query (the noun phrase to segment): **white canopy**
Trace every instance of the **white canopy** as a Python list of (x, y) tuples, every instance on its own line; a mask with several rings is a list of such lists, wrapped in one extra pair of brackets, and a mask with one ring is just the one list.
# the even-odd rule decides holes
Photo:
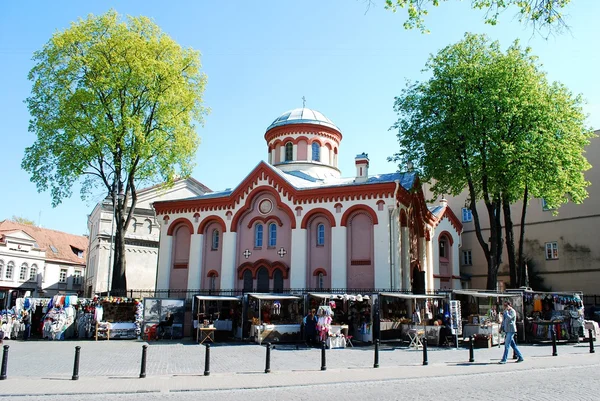
[(200, 295), (195, 297), (199, 300), (208, 301), (240, 301), (240, 297), (228, 296), (205, 295), (204, 295)]
[(262, 300), (290, 300), (294, 299), (297, 300), (302, 299), (300, 296), (286, 295), (262, 294), (249, 294), (249, 296), (251, 296), (257, 299)]
[(517, 298), (521, 296), (521, 294), (509, 293), (482, 292), (471, 291), (465, 290), (454, 290), (453, 293), (459, 295), (466, 295), (475, 297), (488, 298), (497, 298), (502, 297), (506, 298), (508, 297), (513, 298)]
[(418, 294), (396, 293), (382, 293), (378, 294), (381, 296), (385, 296), (398, 298), (411, 299), (446, 299), (447, 297), (448, 296), (440, 295), (434, 295)]

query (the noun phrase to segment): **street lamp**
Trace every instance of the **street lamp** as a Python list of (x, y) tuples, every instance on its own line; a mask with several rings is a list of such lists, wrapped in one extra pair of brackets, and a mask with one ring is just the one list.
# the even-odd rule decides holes
[(109, 256), (108, 270), (107, 281), (107, 296), (110, 296), (111, 287), (111, 283), (112, 263), (113, 250), (114, 234), (115, 210), (116, 203), (120, 203), (124, 198), (124, 194), (120, 191), (117, 195), (115, 202), (113, 202), (112, 215), (111, 236)]

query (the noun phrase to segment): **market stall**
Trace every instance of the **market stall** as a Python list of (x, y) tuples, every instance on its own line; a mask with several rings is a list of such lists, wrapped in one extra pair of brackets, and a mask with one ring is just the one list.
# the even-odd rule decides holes
[(256, 342), (260, 344), (263, 342), (296, 342), (301, 340), (301, 323), (303, 315), (303, 297), (292, 295), (264, 294), (247, 294), (247, 306), (245, 316), (245, 321), (250, 325), (250, 331), (249, 336)]
[(524, 312), (526, 325), (525, 329), (526, 337), (529, 342), (552, 341), (552, 329), (555, 332), (557, 341), (562, 341), (577, 342), (588, 333), (583, 333), (584, 327), (584, 309), (582, 292), (547, 292), (535, 291), (527, 289), (518, 291), (523, 297)]
[(501, 322), (503, 310), (503, 300), (510, 299), (513, 307), (517, 313), (517, 328), (523, 340), (523, 306), (521, 294), (515, 293), (502, 293), (485, 291), (465, 290), (453, 290), (452, 293), (453, 298), (460, 299), (462, 308), (461, 313), (464, 318), (462, 330), (463, 338), (464, 339), (473, 337), (476, 347), (487, 347), (496, 346), (504, 342), (504, 335), (501, 331)]
[(196, 338), (202, 342), (201, 329), (214, 328), (216, 333), (213, 335), (223, 338), (241, 338), (241, 297), (229, 296), (199, 295), (195, 297), (195, 303), (194, 308), (195, 312), (194, 327), (196, 330)]
[(379, 293), (380, 332), (381, 340), (408, 340), (411, 346), (418, 347), (422, 345), (422, 339), (426, 338), (429, 345), (440, 345), (445, 343), (447, 338), (450, 334), (450, 310), (447, 295), (425, 295), (401, 293)]
[(42, 338), (42, 325), (44, 317), (48, 311), (47, 305), (53, 300), (50, 298), (39, 298), (25, 297), (16, 299), (15, 304), (11, 309), (0, 311), (0, 331), (2, 331), (4, 339), (18, 339), (23, 338), (24, 325), (23, 322), (23, 315), (26, 310), (30, 317), (30, 337)]
[[(373, 342), (372, 323), (372, 306), (373, 295), (316, 293), (308, 293), (307, 300), (308, 310), (315, 310), (318, 319), (317, 328), (320, 340), (328, 342), (328, 347), (333, 348), (345, 348), (348, 338), (359, 341), (368, 342)], [(328, 324), (318, 323), (323, 321), (322, 317), (328, 317), (332, 320)]]
[(85, 304), (90, 310), (93, 308), (95, 321), (92, 326), (94, 331), (93, 336), (96, 339), (133, 339), (137, 338), (141, 335), (144, 313), (144, 307), (141, 301), (133, 298), (107, 297), (100, 298), (96, 297)]
[(76, 337), (76, 311), (75, 307), (79, 301), (77, 295), (56, 295), (46, 304), (47, 312), (44, 316), (42, 326), (42, 337), (46, 339), (55, 340), (64, 340)]

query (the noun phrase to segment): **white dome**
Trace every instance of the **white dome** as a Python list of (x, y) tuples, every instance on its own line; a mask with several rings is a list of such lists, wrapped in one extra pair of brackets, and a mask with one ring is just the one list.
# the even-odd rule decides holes
[(267, 129), (266, 132), (275, 127), (294, 124), (310, 124), (327, 126), (336, 130), (340, 131), (338, 127), (328, 118), (320, 112), (318, 111), (306, 108), (298, 108), (285, 112), (276, 119), (273, 122)]

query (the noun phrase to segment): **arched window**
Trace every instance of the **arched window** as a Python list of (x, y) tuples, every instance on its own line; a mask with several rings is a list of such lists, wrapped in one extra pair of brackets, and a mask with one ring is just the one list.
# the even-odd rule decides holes
[(19, 280), (21, 281), (25, 281), (27, 278), (28, 265), (25, 263), (23, 263), (20, 268)]
[(447, 258), (447, 242), (445, 238), (439, 241), (439, 257), (442, 258)]
[(212, 232), (212, 245), (211, 249), (213, 250), (217, 250), (219, 247), (219, 231), (215, 229)]
[(262, 247), (263, 241), (263, 228), (262, 224), (256, 224), (255, 227), (255, 247), (258, 248)]
[(257, 291), (260, 292), (269, 292), (269, 277), (267, 269), (265, 267), (261, 267), (258, 271), (257, 276)]
[(29, 274), (29, 281), (37, 281), (37, 265), (35, 264), (33, 264), (30, 269)]
[(245, 292), (249, 292), (253, 290), (253, 279), (252, 274), (250, 270), (246, 270), (243, 275), (243, 289)]
[(137, 226), (137, 220), (134, 218), (132, 218), (130, 224), (131, 230), (134, 234), (136, 232)]
[(323, 289), (324, 287), (324, 275), (321, 271), (317, 276), (316, 278), (317, 282), (316, 283), (316, 287), (319, 289)]
[(325, 228), (324, 224), (318, 224), (317, 229), (317, 246), (324, 246), (325, 242)]
[(293, 144), (292, 142), (288, 142), (285, 146), (285, 161), (293, 161)]
[(319, 143), (315, 142), (313, 142), (312, 145), (312, 161), (320, 161), (320, 147)]
[(284, 292), (283, 291), (284, 280), (283, 277), (283, 272), (279, 269), (278, 269), (274, 271), (273, 282), (273, 292), (280, 293)]
[(145, 226), (149, 235), (150, 234), (152, 233), (152, 221), (148, 219), (146, 219), (145, 222)]
[(209, 277), (209, 289), (213, 291), (216, 289), (216, 275), (212, 274)]
[(8, 280), (12, 280), (13, 278), (14, 266), (14, 262), (10, 261), (9, 261), (6, 268), (5, 279)]
[(270, 225), (269, 223), (269, 247), (275, 247), (277, 242), (277, 226), (275, 223), (271, 223)]

